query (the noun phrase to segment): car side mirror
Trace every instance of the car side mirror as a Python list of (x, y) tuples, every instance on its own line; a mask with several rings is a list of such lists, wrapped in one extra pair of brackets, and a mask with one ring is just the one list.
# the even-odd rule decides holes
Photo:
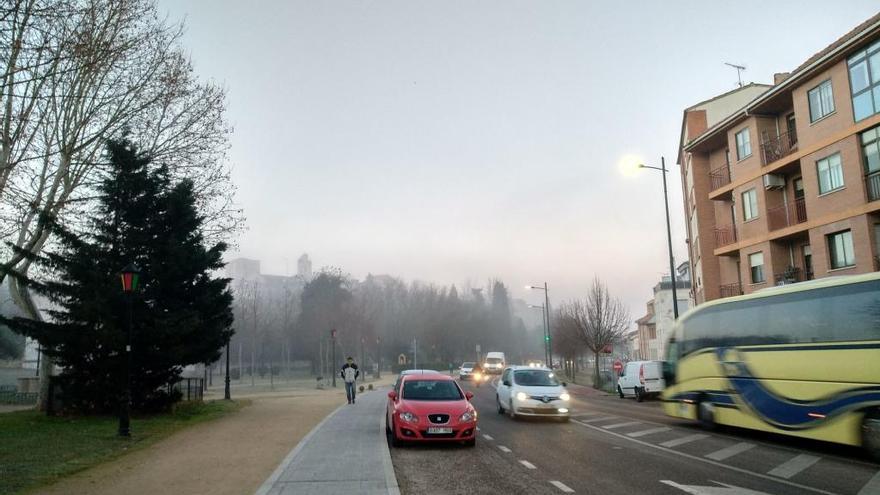
[(397, 393), (394, 391), (389, 391), (387, 395), (388, 397), (394, 401), (398, 400), (397, 399)]
[(562, 386), (565, 387), (567, 387), (567, 382), (562, 382)]
[(509, 380), (503, 380), (502, 383), (505, 386), (511, 386), (511, 384)]
[(470, 401), (474, 396), (474, 395), (472, 392), (468, 391), (465, 394), (466, 400)]

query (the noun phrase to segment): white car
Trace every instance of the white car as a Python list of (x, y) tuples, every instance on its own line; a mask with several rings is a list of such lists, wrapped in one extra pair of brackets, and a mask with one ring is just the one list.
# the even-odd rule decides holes
[(473, 369), (476, 363), (472, 362), (463, 362), (459, 370), (459, 380), (464, 381), (472, 379), (473, 375)]
[(565, 387), (566, 383), (558, 381), (556, 374), (551, 370), (545, 367), (512, 366), (504, 369), (496, 389), (496, 400), (499, 414), (507, 413), (512, 419), (520, 416), (553, 417), (567, 422), (571, 413), (570, 396)]
[(659, 395), (665, 387), (665, 383), (662, 372), (663, 361), (632, 361), (625, 364), (618, 381), (617, 390), (620, 398), (624, 398), (628, 396), (633, 396), (640, 402), (645, 398), (652, 395)]

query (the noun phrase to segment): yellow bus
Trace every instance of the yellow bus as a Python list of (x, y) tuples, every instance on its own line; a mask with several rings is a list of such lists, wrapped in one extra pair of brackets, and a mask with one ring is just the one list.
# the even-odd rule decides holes
[(720, 424), (863, 447), (873, 456), (880, 459), (880, 272), (871, 274), (829, 278), (765, 289), (748, 295), (712, 301), (698, 306), (679, 319), (668, 343), (664, 372), (667, 387), (663, 394), (665, 412), (671, 416), (694, 420), (711, 429)]

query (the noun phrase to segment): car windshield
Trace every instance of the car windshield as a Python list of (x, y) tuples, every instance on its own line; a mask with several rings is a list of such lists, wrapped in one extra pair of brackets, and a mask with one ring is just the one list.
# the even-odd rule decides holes
[(558, 386), (559, 384), (555, 376), (555, 374), (547, 370), (519, 370), (514, 372), (514, 377), (516, 384), (526, 386)]
[(499, 358), (495, 358), (494, 357), (490, 358), (487, 358), (486, 361), (487, 363), (492, 364), (497, 364), (502, 362), (503, 361)]
[(466, 362), (461, 365), (462, 368), (473, 368), (474, 364), (473, 362)]
[(460, 390), (454, 382), (450, 380), (409, 380), (404, 383), (403, 399), (421, 401), (442, 401), (461, 400), (463, 397)]

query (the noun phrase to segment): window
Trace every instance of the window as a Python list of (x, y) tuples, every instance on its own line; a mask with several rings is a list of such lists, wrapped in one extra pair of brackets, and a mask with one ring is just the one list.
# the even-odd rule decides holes
[(737, 147), (737, 159), (742, 160), (747, 157), (751, 156), (750, 136), (748, 128), (745, 128), (735, 134), (736, 145)]
[(744, 217), (744, 221), (749, 221), (758, 217), (757, 197), (756, 190), (753, 188), (743, 193), (742, 198)]
[(839, 153), (838, 153), (817, 161), (817, 167), (819, 182), (819, 190), (820, 194), (826, 193), (843, 187), (844, 183), (842, 167)]
[(864, 168), (868, 201), (874, 201), (880, 199), (880, 127), (875, 127), (864, 132), (860, 136), (860, 142), (862, 146), (862, 153), (864, 164)]
[(518, 370), (513, 373), (514, 381), (516, 384), (526, 386), (560, 386), (553, 372), (545, 370)]
[(827, 236), (828, 240), (830, 263), (832, 269), (849, 267), (855, 265), (855, 259), (851, 231), (847, 230), (833, 234)]
[(763, 252), (757, 252), (749, 255), (749, 258), (751, 277), (752, 284), (756, 284), (765, 282)]
[(821, 83), (816, 87), (808, 91), (808, 99), (810, 111), (810, 117), (812, 123), (834, 112), (834, 103), (831, 83), (830, 79)]
[(854, 120), (858, 122), (870, 116), (880, 112), (880, 40), (866, 49), (855, 54), (848, 59), (850, 86), (853, 104)]

